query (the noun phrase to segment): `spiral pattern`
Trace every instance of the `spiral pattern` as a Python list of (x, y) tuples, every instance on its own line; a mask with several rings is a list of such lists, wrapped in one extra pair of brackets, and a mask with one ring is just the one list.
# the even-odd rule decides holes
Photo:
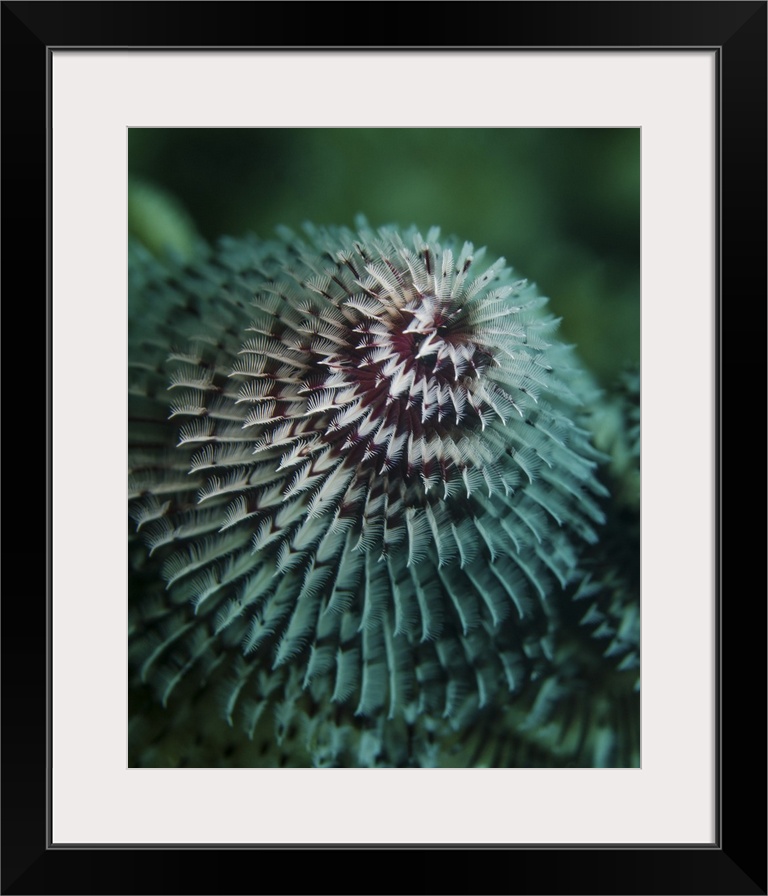
[[(440, 240), (439, 231), (309, 229), (304, 240), (286, 231), (278, 242), (224, 240), (205, 260), (186, 267), (156, 264), (136, 248), (131, 264), (131, 515), (148, 551), (133, 549), (134, 568), (145, 583), (132, 608), (131, 660), (137, 678), (152, 683), (165, 703), (184, 679), (217, 684), (223, 716), (252, 734), (271, 696), (284, 716), (297, 699), (336, 704), (362, 718), (434, 716), (459, 727), (483, 707), (538, 675), (551, 659), (564, 587), (579, 579), (579, 542), (595, 540), (603, 489), (595, 475), (597, 456), (579, 422), (587, 378), (553, 336), (558, 321), (542, 312), (546, 299), (499, 260), (486, 266), (472, 244)], [(162, 568), (163, 589), (152, 586), (154, 567)]]

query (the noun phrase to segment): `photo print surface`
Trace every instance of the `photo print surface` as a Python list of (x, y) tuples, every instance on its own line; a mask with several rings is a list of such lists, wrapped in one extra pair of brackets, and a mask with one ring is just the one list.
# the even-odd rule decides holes
[(640, 129), (458, 129), (133, 129), (129, 130), (129, 763), (135, 767), (638, 767), (640, 763), (639, 410)]

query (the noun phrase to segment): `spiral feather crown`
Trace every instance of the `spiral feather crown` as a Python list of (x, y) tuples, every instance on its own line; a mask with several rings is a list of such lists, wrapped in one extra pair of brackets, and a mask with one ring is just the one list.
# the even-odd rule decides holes
[(578, 577), (579, 542), (595, 540), (603, 490), (595, 475), (596, 455), (579, 423), (586, 379), (554, 335), (557, 321), (546, 315), (535, 287), (513, 276), (503, 259), (484, 265), (482, 251), (431, 232), (308, 228), (305, 240), (287, 232), (276, 242), (225, 240), (205, 260), (186, 267), (160, 265), (136, 248), (131, 261), (131, 514), (149, 550), (140, 567), (162, 566), (163, 585), (134, 609), (131, 657), (137, 676), (154, 684), (165, 703), (185, 678), (219, 682), (223, 716), (252, 732), (270, 697), (347, 706), (357, 716), (392, 718), (426, 713), (458, 724), (498, 696), (515, 692), (549, 661), (563, 590)]

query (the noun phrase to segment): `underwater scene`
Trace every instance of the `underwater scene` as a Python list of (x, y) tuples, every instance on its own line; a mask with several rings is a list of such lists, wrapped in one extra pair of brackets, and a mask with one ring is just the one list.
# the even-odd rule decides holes
[(640, 129), (149, 129), (129, 130), (129, 524), (129, 763), (132, 767), (619, 768), (640, 767)]

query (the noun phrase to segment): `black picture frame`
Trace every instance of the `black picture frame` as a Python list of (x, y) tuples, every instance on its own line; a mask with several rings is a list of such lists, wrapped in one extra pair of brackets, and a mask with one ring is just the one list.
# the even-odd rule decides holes
[[(735, 450), (722, 454), (722, 432), (742, 433), (738, 472), (765, 470), (766, 294), (766, 2), (684, 2), (517, 2), (400, 6), (378, 3), (349, 7), (361, 50), (383, 51), (404, 41), (413, 48), (489, 49), (488, 36), (514, 49), (712, 49), (718, 55), (718, 220), (716, 388), (717, 397), (716, 572), (717, 797), (715, 842), (710, 845), (676, 845), (460, 847), (436, 844), (407, 847), (60, 847), (51, 844), (50, 805), (51, 758), (50, 727), (51, 497), (50, 262), (50, 60), (53, 49), (195, 48), (259, 46), (272, 48), (339, 47), (338, 15), (324, 4), (3, 2), (2, 7), (3, 269), (8, 365), (3, 391), (8, 453), (5, 589), (2, 606), (2, 893), (80, 893), (412, 892), (766, 894), (766, 619), (764, 545), (764, 503), (737, 522), (734, 503), (765, 495), (762, 474), (735, 490)], [(727, 566), (723, 552), (724, 506), (733, 508), (729, 530), (739, 534)], [(44, 514), (32, 484), (47, 481)], [(21, 340), (33, 333), (36, 343), (26, 358)], [(732, 498), (723, 503), (723, 483), (730, 484)], [(307, 853), (296, 863), (284, 850)]]

